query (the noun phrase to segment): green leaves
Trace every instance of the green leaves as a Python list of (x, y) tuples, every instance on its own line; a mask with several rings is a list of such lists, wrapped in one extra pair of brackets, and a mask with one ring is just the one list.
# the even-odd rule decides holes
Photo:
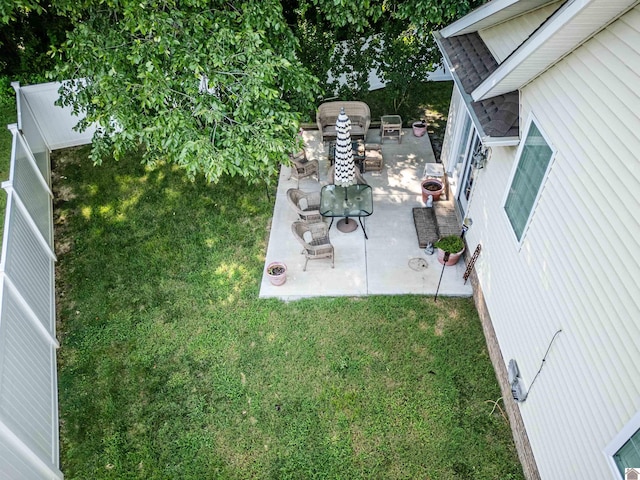
[(331, 1), (315, 0), (300, 0), (302, 10), (316, 9), (320, 12), (321, 16), (335, 28), (349, 27), (354, 29), (357, 33), (361, 34), (365, 33), (367, 29), (375, 25), (384, 15), (389, 2), (377, 0), (366, 0), (355, 2), (351, 0), (335, 0)]
[(43, 9), (38, 0), (2, 0), (0, 3), (0, 23), (7, 24), (15, 20), (21, 14), (28, 14), (31, 12), (42, 13)]
[(89, 4), (85, 22), (72, 31), (64, 47), (69, 61), (59, 68), (57, 74), (61, 78), (72, 78), (76, 82), (62, 90), (62, 103), (86, 112), (88, 122), (98, 122), (102, 127), (95, 137), (92, 155), (94, 161), (111, 151), (117, 159), (132, 149), (143, 148), (143, 162), (152, 165), (162, 160), (177, 164), (192, 177), (202, 175), (214, 183), (224, 174), (239, 175), (256, 182), (271, 179), (288, 152), (294, 149), (300, 121), (299, 111), (312, 108), (316, 96), (317, 82), (295, 56), (296, 41), (283, 18), (280, 3), (276, 1), (248, 1), (232, 6), (222, 2), (213, 2), (207, 11), (202, 9), (199, 1), (183, 1), (173, 9), (147, 2), (125, 0), (114, 10), (104, 11), (97, 2)]
[(436, 29), (441, 28), (464, 15), (474, 8), (486, 3), (485, 0), (407, 0), (402, 2), (398, 2), (397, 11), (398, 17), (409, 21), (424, 34)]
[[(357, 98), (367, 91), (369, 71), (374, 67), (395, 92), (397, 109), (405, 100), (409, 84), (422, 79), (438, 59), (438, 51), (429, 43), (431, 30), (476, 6), (482, 0), (400, 0), (364, 0), (356, 3), (349, 0), (242, 0), (238, 2), (194, 0), (53, 0), (49, 9), (73, 24), (62, 46), (54, 42), (49, 60), (61, 62), (54, 75), (61, 80), (72, 79), (61, 91), (63, 105), (72, 105), (76, 112), (87, 115), (78, 128), (94, 123), (101, 125), (94, 139), (91, 158), (97, 162), (111, 153), (118, 159), (131, 150), (142, 149), (144, 162), (150, 166), (164, 160), (180, 166), (192, 177), (201, 176), (215, 182), (224, 174), (241, 175), (255, 181), (271, 180), (288, 152), (295, 148), (300, 119), (310, 120), (322, 94), (332, 97), (337, 90), (335, 83), (329, 85), (327, 72), (345, 75), (349, 84), (337, 92), (342, 98)], [(20, 0), (11, 7), (0, 3), (0, 14), (7, 23), (17, 11), (21, 14), (42, 8), (37, 0)], [(340, 41), (346, 41), (348, 56), (334, 52)]]

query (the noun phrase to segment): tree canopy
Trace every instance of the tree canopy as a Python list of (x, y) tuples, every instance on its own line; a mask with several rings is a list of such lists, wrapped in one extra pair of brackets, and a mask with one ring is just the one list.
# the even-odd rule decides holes
[(144, 161), (149, 164), (164, 160), (180, 165), (191, 175), (204, 174), (209, 180), (216, 181), (224, 174), (243, 176), (254, 180), (268, 178), (274, 173), (286, 153), (293, 150), (300, 119), (300, 112), (314, 102), (318, 83), (295, 56), (296, 39), (284, 21), (281, 4), (274, 0), (236, 2), (191, 0), (174, 1), (138, 0), (116, 0), (92, 3), (70, 13), (77, 15), (76, 26), (61, 49), (66, 61), (58, 69), (58, 77), (75, 79), (63, 89), (63, 103), (86, 111), (85, 123), (96, 122), (102, 126), (94, 139), (93, 160), (99, 161), (112, 149), (117, 159), (130, 150), (142, 147)]
[[(33, 21), (40, 15), (56, 15), (69, 25), (65, 42), (52, 46), (50, 52), (57, 63), (55, 78), (69, 81), (63, 86), (61, 102), (87, 115), (80, 128), (94, 122), (101, 125), (93, 141), (92, 158), (97, 163), (111, 155), (120, 158), (129, 151), (141, 149), (144, 162), (150, 165), (165, 161), (181, 166), (190, 176), (203, 175), (213, 182), (225, 175), (241, 175), (252, 181), (270, 179), (299, 141), (298, 130), (302, 118), (310, 116), (323, 94), (333, 95), (337, 85), (328, 83), (327, 72), (331, 69), (336, 75), (348, 68), (352, 81), (339, 92), (343, 97), (354, 96), (367, 87), (366, 80), (369, 68), (375, 67), (401, 99), (406, 83), (424, 76), (438, 60), (429, 35), (434, 28), (466, 12), (481, 0), (364, 0), (243, 0), (235, 2), (220, 0), (51, 0), (47, 3), (34, 0), (20, 0), (11, 7), (1, 6), (0, 15), (7, 26), (21, 17)], [(335, 47), (344, 39), (360, 53), (338, 62)], [(381, 40), (386, 48), (377, 48)]]

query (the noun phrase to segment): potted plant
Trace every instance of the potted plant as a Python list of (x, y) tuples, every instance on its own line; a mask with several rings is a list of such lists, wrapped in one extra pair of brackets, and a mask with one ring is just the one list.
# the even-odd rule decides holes
[[(455, 265), (464, 252), (465, 248), (463, 239), (457, 235), (449, 235), (438, 240), (434, 245), (438, 250), (438, 260), (440, 263), (448, 266)], [(445, 264), (444, 259), (445, 253), (449, 253), (449, 259)]]
[(436, 178), (429, 178), (421, 181), (422, 195), (422, 200), (425, 204), (427, 201), (430, 194), (434, 201), (439, 199), (444, 190), (444, 185), (442, 181)]
[(427, 130), (426, 122), (423, 120), (419, 120), (421, 121), (414, 122), (412, 125), (413, 132), (414, 136), (419, 137), (420, 137), (424, 136)]
[(279, 286), (285, 283), (286, 279), (286, 265), (281, 262), (272, 262), (267, 266), (266, 271), (267, 276), (272, 284), (275, 286)]

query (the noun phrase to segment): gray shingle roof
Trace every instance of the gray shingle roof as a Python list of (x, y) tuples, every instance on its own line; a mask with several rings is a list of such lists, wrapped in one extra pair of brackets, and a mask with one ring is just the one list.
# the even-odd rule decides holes
[(515, 91), (477, 102), (472, 102), (471, 105), (482, 126), (486, 134), (493, 137), (517, 137), (519, 134), (519, 93)]
[[(441, 44), (451, 63), (452, 67), (459, 79), (465, 92), (469, 94), (483, 82), (494, 71), (499, 67), (497, 62), (478, 33), (476, 32), (441, 39)], [(497, 137), (510, 137), (519, 135), (519, 94), (516, 90), (508, 93), (477, 102), (472, 102), (471, 105), (486, 135)]]

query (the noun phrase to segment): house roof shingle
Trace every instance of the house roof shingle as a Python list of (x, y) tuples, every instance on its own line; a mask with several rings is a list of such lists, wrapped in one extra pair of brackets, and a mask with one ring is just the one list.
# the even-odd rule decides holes
[(448, 55), (452, 63), (451, 68), (457, 72), (460, 79), (465, 90), (469, 94), (487, 78), (499, 65), (480, 36), (476, 31), (472, 33), (446, 38), (442, 38), (442, 44)]
[[(470, 94), (499, 67), (497, 62), (480, 36), (477, 32), (466, 34), (440, 39), (441, 44), (451, 64), (450, 66), (457, 76), (465, 93)], [(519, 93), (514, 91), (477, 102), (471, 102), (471, 106), (475, 113), (486, 135), (494, 137), (517, 137), (519, 133)]]

